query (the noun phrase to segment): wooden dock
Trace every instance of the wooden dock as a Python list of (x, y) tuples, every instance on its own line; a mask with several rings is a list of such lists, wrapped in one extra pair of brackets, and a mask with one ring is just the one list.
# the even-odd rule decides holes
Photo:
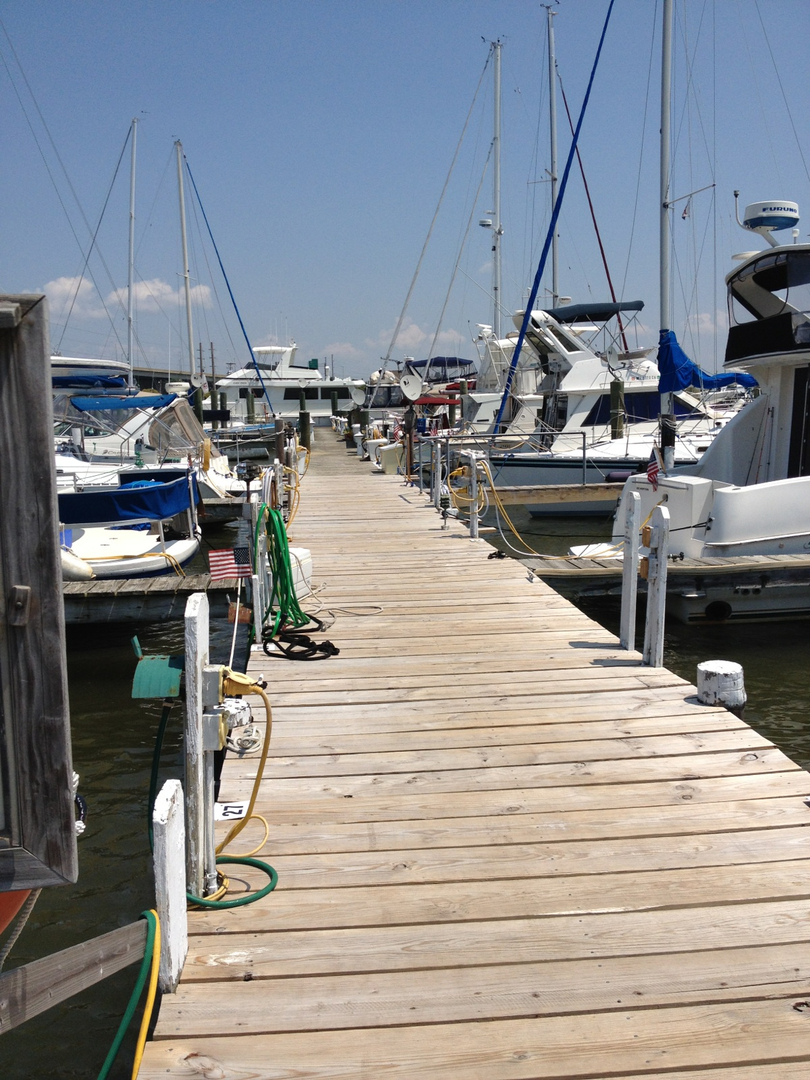
[[(265, 674), (274, 711), (270, 757), (256, 810), (267, 818), (271, 835), (260, 855), (279, 871), (278, 889), (256, 905), (190, 914), (190, 951), (177, 993), (166, 996), (140, 1071), (141, 1080), (175, 1077), (360, 1080), (560, 1080), (630, 1077), (640, 1080), (806, 1080), (810, 1066), (810, 808), (810, 778), (775, 747), (726, 710), (698, 705), (693, 687), (664, 669), (645, 668), (608, 633), (511, 560), (488, 560), (489, 548), (451, 520), (448, 530), (417, 490), (371, 469), (320, 429), (291, 540), (312, 550), (316, 596), (335, 621), (326, 633), (341, 654), (318, 663), (295, 663), (254, 654), (249, 671)], [(257, 759), (227, 757), (220, 800), (248, 798)], [(236, 853), (253, 848), (262, 831), (252, 824), (233, 846)]]
[(151, 578), (92, 579), (87, 581), (62, 583), (62, 590), (66, 624), (76, 626), (103, 623), (137, 623), (183, 619), (188, 598), (195, 592), (207, 593), (212, 618), (226, 619), (231, 601), (237, 598), (238, 579), (212, 580), (209, 574), (169, 574)]

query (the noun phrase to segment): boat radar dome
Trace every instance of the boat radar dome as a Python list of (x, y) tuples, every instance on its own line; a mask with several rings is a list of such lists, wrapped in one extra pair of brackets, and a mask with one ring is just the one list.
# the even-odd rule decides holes
[(759, 233), (773, 246), (777, 246), (777, 241), (771, 236), (772, 232), (796, 227), (799, 221), (798, 205), (793, 202), (775, 200), (759, 202), (747, 205), (745, 209), (742, 225), (745, 229)]

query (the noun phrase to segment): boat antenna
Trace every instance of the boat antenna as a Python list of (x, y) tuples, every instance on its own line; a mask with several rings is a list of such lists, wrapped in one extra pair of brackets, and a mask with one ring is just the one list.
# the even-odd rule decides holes
[(494, 425), (494, 432), (498, 434), (508, 399), (529, 322), (547, 260), (552, 238), (558, 219), (581, 129), (615, 0), (610, 0), (609, 6), (577, 124), (574, 134), (561, 181), (558, 199), (553, 209), (549, 226), (537, 270), (522, 321), (517, 343), (512, 358), (505, 382), (503, 394)]

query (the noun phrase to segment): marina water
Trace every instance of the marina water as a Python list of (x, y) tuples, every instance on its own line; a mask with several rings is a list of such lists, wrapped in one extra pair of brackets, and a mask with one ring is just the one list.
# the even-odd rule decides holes
[[(87, 828), (79, 842), (80, 876), (77, 885), (43, 890), (31, 917), (7, 962), (7, 970), (132, 922), (155, 902), (147, 829), (147, 792), (162, 701), (133, 701), (130, 695), (136, 660), (131, 642), (132, 630), (103, 627), (69, 633), (68, 667), (74, 766), (81, 778), (80, 789), (88, 803)], [(694, 684), (698, 662), (723, 658), (743, 664), (748, 698), (744, 719), (804, 767), (810, 766), (810, 622), (756, 625), (682, 626), (670, 620), (666, 632), (664, 665)], [(0, 1075), (5, 1080), (94, 1080), (114, 1037), (136, 979), (137, 963), (0, 1038)], [(570, 544), (609, 537), (609, 521), (537, 520), (514, 515), (518, 527), (535, 551), (563, 555)], [(145, 654), (180, 654), (184, 649), (182, 623), (138, 627), (137, 635)], [(181, 706), (176, 707), (169, 722), (158, 781), (182, 776), (183, 763)], [(578, 605), (613, 632), (619, 631), (617, 605), (587, 599)], [(110, 1074), (111, 1080), (129, 1080), (139, 1013)], [(233, 627), (212, 624), (211, 645), (212, 663), (228, 663)], [(211, 542), (214, 547), (232, 546), (238, 533), (228, 526)], [(642, 600), (637, 638), (644, 633)], [(505, 547), (499, 537), (487, 534), (494, 546)], [(268, 660), (267, 677), (272, 691), (272, 660)], [(339, 619), (331, 633), (339, 644)], [(242, 635), (236, 650), (245, 649)]]

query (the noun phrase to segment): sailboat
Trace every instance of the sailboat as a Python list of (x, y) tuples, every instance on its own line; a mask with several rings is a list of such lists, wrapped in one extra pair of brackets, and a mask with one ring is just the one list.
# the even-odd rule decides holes
[[(673, 350), (659, 352), (659, 366), (650, 358), (653, 349), (628, 349), (626, 328), (620, 321), (618, 333), (607, 330), (612, 318), (633, 317), (644, 307), (642, 301), (616, 302), (607, 303), (567, 304), (516, 312), (514, 320), (521, 333), (511, 365), (521, 356), (521, 344), (534, 355), (543, 375), (536, 392), (542, 396), (542, 408), (536, 428), (515, 447), (513, 439), (499, 439), (490, 450), (490, 469), (495, 485), (528, 488), (623, 480), (638, 471), (644, 473), (659, 434), (659, 417), (665, 380), (672, 377)], [(692, 365), (683, 365), (677, 387), (666, 395), (670, 439), (669, 466), (696, 463), (731, 416), (745, 403), (752, 379), (744, 373), (721, 380), (732, 385), (717, 393), (717, 380)], [(533, 503), (527, 494), (526, 502), (531, 515), (607, 514), (613, 510), (613, 499)], [(558, 293), (556, 262), (556, 216), (560, 207), (553, 191), (552, 222), (530, 299), (532, 309), (547, 252), (551, 250), (553, 299)], [(668, 297), (669, 281), (661, 270), (662, 325), (668, 326), (669, 316), (663, 298)], [(576, 144), (577, 128), (563, 179), (562, 196)], [(494, 427), (502, 433), (501, 419), (507, 400), (506, 390)], [(608, 334), (601, 350), (593, 343), (599, 329)], [(669, 161), (662, 158), (662, 173), (668, 185)], [(669, 213), (666, 187), (664, 215)], [(668, 87), (661, 100), (668, 100)]]
[[(134, 379), (134, 330), (133, 307), (135, 183), (137, 121), (133, 119), (129, 135), (132, 146), (130, 184), (128, 282), (127, 293), (127, 361), (55, 356), (51, 357), (57, 484), (64, 491), (116, 486), (121, 469), (146, 467), (176, 470), (179, 463), (192, 462), (197, 469), (200, 498), (217, 512), (205, 516), (218, 522), (241, 518), (241, 504), (235, 500), (232, 508), (224, 505), (231, 496), (243, 496), (246, 483), (231, 471), (226, 457), (213, 448), (188, 403), (187, 392), (196, 379), (192, 365), (189, 382), (176, 387), (181, 393), (140, 394)], [(181, 161), (182, 148), (178, 141), (177, 148), (188, 335), (191, 342), (190, 302)]]
[[(810, 244), (779, 244), (772, 233), (790, 229), (797, 238), (798, 206), (793, 201), (767, 200), (747, 205), (740, 226), (766, 239), (769, 248), (736, 256), (740, 264), (725, 276), (730, 322), (724, 361), (725, 372), (740, 368), (758, 381), (759, 395), (727, 423), (695, 465), (677, 469), (665, 446), (661, 469), (651, 476), (632, 476), (624, 486), (615, 517), (612, 552), (599, 545), (572, 549), (572, 554), (615, 557), (616, 546), (623, 536), (631, 502), (638, 495), (642, 521), (648, 518), (655, 506), (666, 504), (678, 557), (693, 560), (686, 586), (681, 575), (669, 580), (667, 608), (683, 622), (733, 622), (810, 617), (810, 303)], [(668, 163), (662, 148), (662, 325), (666, 327), (668, 282), (666, 252), (668, 245)], [(664, 74), (668, 71), (668, 35), (671, 31), (671, 0), (664, 7)], [(668, 136), (668, 96), (662, 93), (662, 144)]]

